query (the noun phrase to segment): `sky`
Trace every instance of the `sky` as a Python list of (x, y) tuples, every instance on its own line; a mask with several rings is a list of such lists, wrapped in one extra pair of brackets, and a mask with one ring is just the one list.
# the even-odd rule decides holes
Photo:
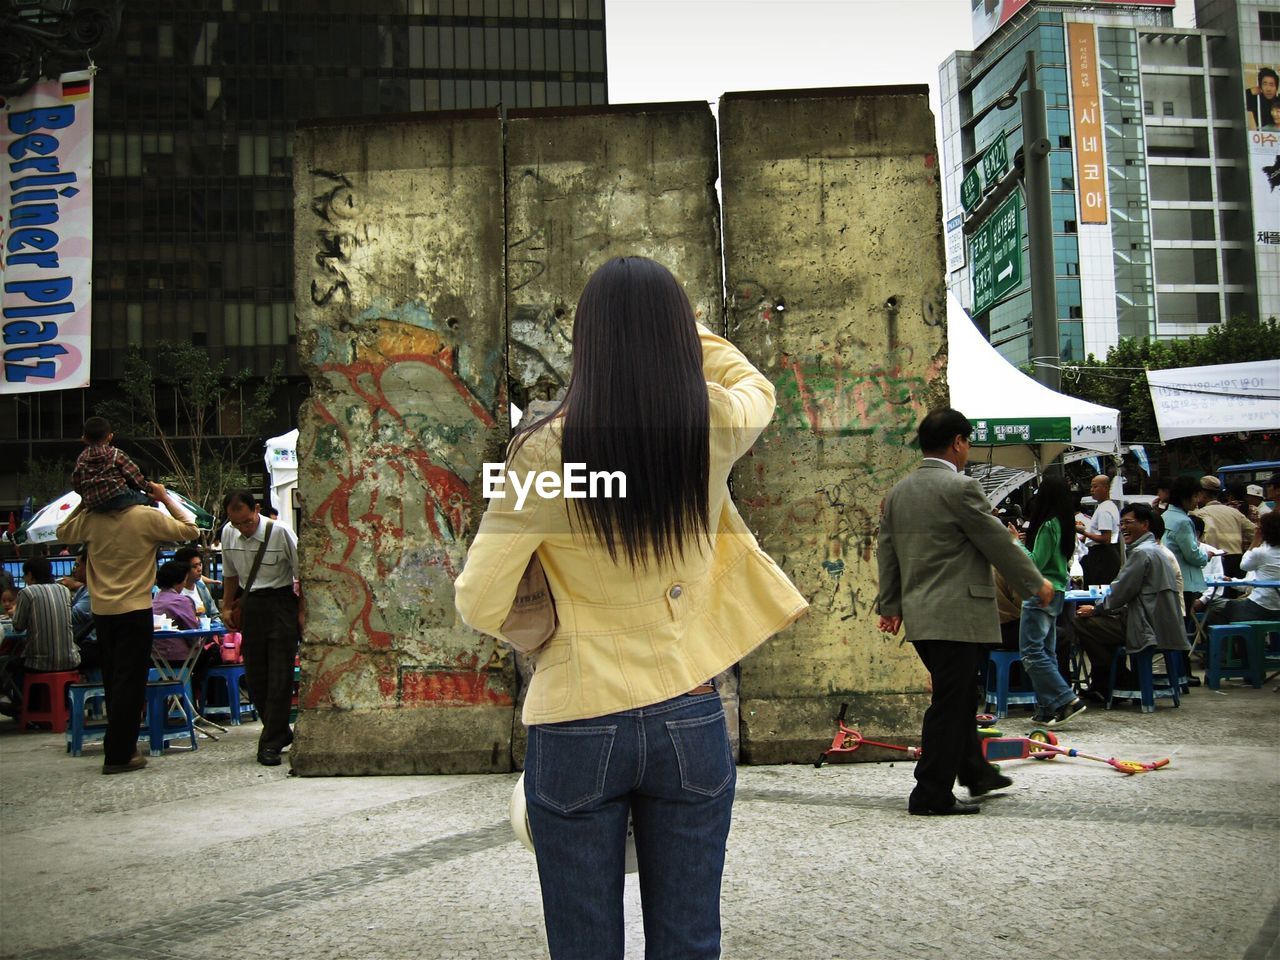
[[(715, 102), (725, 92), (801, 88), (927, 83), (936, 116), (938, 66), (953, 50), (973, 48), (969, 0), (605, 0), (609, 98), (612, 104), (696, 100)], [(1194, 26), (1193, 0), (1178, 0), (1174, 21), (1177, 26)]]

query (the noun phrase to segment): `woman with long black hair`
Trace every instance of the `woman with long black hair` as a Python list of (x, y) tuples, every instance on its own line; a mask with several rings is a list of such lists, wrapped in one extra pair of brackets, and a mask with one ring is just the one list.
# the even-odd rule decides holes
[(538, 865), (551, 957), (602, 960), (623, 956), (623, 881), (627, 820), (632, 816), (648, 958), (712, 958), (720, 956), (720, 887), (736, 777), (722, 704), (710, 680), (802, 614), (808, 605), (783, 573), (756, 544), (727, 494), (728, 472), (768, 424), (774, 409), (774, 388), (735, 347), (696, 323), (690, 303), (672, 274), (652, 260), (630, 257), (610, 259), (587, 282), (574, 317), (572, 378), (564, 400), (552, 414), (516, 436), (505, 466), (505, 496), (492, 498), (456, 586), (456, 608), (466, 624), (500, 638), (523, 574), (535, 553), (546, 573), (559, 625), (539, 648), (522, 715), (530, 734), (525, 764), (525, 802)]
[(1035, 598), (1023, 602), (1019, 628), (1019, 647), (1022, 664), (1036, 694), (1037, 708), (1034, 721), (1049, 726), (1060, 726), (1085, 710), (1085, 706), (1066, 682), (1059, 670), (1056, 652), (1056, 621), (1062, 609), (1068, 581), (1068, 566), (1075, 550), (1075, 518), (1076, 500), (1063, 478), (1046, 477), (1030, 503), (1026, 541), (1032, 544), (1030, 554), (1041, 574), (1054, 586), (1054, 599), (1046, 608)]

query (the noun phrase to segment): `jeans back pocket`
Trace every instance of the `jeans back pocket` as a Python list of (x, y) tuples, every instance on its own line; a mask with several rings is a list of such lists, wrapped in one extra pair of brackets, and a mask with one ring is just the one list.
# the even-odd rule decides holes
[(536, 725), (531, 733), (536, 741), (535, 792), (541, 801), (562, 813), (571, 813), (599, 799), (603, 794), (608, 765), (617, 729), (616, 725), (575, 726), (570, 725)]
[(735, 772), (723, 709), (710, 715), (666, 722), (666, 727), (673, 744), (679, 766), (682, 787), (691, 792), (713, 798), (722, 793), (734, 779)]

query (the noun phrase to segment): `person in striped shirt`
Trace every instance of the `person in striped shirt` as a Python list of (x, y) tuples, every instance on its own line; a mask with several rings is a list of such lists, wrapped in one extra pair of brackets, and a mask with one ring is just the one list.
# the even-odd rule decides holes
[(66, 671), (76, 669), (80, 663), (79, 652), (73, 641), (71, 622), (71, 594), (66, 588), (54, 582), (51, 563), (46, 557), (32, 557), (25, 561), (23, 567), (26, 586), (19, 592), (13, 618), (14, 629), (27, 634), (21, 657), (21, 669), (15, 671), (19, 690), (25, 673)]

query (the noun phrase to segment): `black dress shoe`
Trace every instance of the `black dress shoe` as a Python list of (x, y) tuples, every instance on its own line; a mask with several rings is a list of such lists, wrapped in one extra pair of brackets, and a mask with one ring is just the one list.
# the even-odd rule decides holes
[(925, 816), (942, 816), (976, 814), (980, 813), (981, 809), (979, 805), (964, 802), (957, 800), (951, 807), (937, 808), (923, 806), (919, 807), (909, 807), (908, 811), (910, 815)]
[(265, 766), (276, 766), (281, 765), (281, 761), (280, 749), (268, 748), (259, 750), (257, 758), (258, 763)]
[(971, 796), (976, 797), (984, 795), (990, 792), (1011, 786), (1013, 782), (1011, 778), (993, 770), (972, 784), (965, 784)]

